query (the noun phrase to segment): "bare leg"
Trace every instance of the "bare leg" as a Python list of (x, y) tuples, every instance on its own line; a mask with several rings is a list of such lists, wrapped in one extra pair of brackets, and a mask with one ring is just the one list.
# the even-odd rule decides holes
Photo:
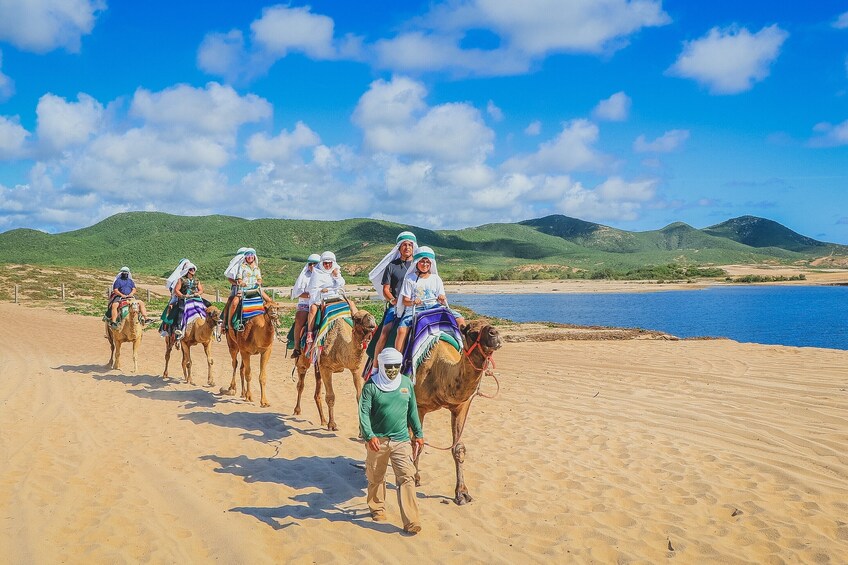
[(391, 328), (384, 325), (382, 329), (374, 350), (373, 360), (372, 367), (376, 369), (379, 365), (378, 361), (378, 357), (381, 352), (385, 347), (388, 337), (391, 332)]
[(113, 323), (117, 321), (117, 313), (119, 305), (119, 301), (116, 301), (112, 303), (111, 308), (111, 314), (110, 318)]
[(395, 343), (395, 347), (399, 352), (403, 353), (403, 349), (405, 344), (408, 331), (409, 331), (407, 327), (400, 326), (398, 329), (396, 338)]
[(303, 331), (303, 329), (308, 317), (308, 311), (297, 311), (295, 315), (294, 347), (294, 352), (300, 353), (301, 338)]

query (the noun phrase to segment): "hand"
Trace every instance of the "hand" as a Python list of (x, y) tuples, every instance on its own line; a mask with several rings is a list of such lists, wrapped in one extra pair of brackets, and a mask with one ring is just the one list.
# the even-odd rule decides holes
[(334, 278), (339, 276), (339, 271), (336, 267), (336, 269), (333, 269), (332, 273), (331, 273)]
[(412, 441), (413, 460), (417, 459), (418, 456), (423, 448), (424, 444), (424, 438), (413, 438)]
[(367, 448), (377, 453), (380, 449), (380, 442), (378, 438), (374, 437), (372, 438), (366, 442)]
[(390, 300), (390, 304), (394, 306), (395, 305), (397, 304), (397, 300), (398, 299), (394, 298)]
[(423, 301), (420, 299), (415, 299), (413, 303), (415, 305), (419, 305), (423, 304)]
[(446, 298), (444, 295), (440, 295), (437, 299), (440, 304), (446, 305), (447, 301), (446, 302)]

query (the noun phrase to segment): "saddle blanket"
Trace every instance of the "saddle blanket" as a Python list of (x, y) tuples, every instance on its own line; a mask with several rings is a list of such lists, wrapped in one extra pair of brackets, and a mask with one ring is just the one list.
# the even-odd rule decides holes
[(183, 317), (183, 326), (185, 327), (196, 318), (207, 318), (207, 309), (202, 299), (188, 299), (185, 301), (185, 305)]
[(242, 320), (246, 321), (265, 312), (264, 303), (260, 292), (258, 291), (252, 292), (247, 290), (244, 294), (242, 304)]
[(450, 309), (440, 307), (423, 311), (415, 314), (404, 352), (404, 358), (401, 369), (404, 374), (410, 375), (411, 379), (415, 382), (415, 373), (420, 364), (427, 359), (438, 341), (446, 341), (458, 351), (462, 352), (462, 335), (459, 329), (456, 319)]

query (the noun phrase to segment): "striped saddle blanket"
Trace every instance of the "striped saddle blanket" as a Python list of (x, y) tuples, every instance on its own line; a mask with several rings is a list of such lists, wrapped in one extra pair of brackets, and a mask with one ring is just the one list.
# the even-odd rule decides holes
[(185, 327), (196, 318), (200, 318), (204, 319), (207, 318), (207, 309), (202, 299), (198, 298), (196, 299), (186, 299), (183, 316), (183, 326)]
[(417, 369), (429, 356), (436, 344), (440, 341), (444, 341), (448, 343), (458, 351), (462, 352), (462, 335), (459, 329), (456, 319), (450, 309), (442, 307), (438, 307), (415, 313), (405, 349), (401, 372), (409, 376), (415, 383), (415, 373)]
[(353, 321), (349, 304), (343, 300), (325, 305), (323, 311), (319, 312), (320, 319), (315, 322), (317, 328), (315, 340), (312, 349), (312, 356), (313, 362), (317, 362), (326, 340), (328, 334), (330, 330), (339, 320), (343, 320), (353, 327)]
[(242, 321), (246, 321), (258, 315), (264, 314), (265, 311), (263, 299), (261, 293), (258, 289), (251, 289), (249, 290), (245, 290), (242, 303)]

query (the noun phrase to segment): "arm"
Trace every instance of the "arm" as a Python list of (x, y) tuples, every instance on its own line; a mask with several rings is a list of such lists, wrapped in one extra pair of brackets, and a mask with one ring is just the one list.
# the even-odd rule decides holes
[(203, 287), (202, 283), (198, 282), (196, 294), (199, 296), (203, 293)]
[(417, 401), (415, 396), (414, 385), (411, 390), (411, 391), (407, 414), (407, 421), (410, 428), (412, 429), (415, 439), (420, 439), (422, 444), (424, 435), (417, 408)]
[(372, 386), (365, 386), (362, 391), (359, 403), (359, 421), (363, 439), (368, 442), (376, 437), (372, 429), (370, 421), (370, 416), (372, 404)]
[(185, 296), (181, 293), (182, 287), (182, 280), (178, 279), (174, 287), (174, 294), (179, 298), (185, 298)]
[(390, 284), (384, 284), (382, 288), (383, 298), (387, 301), (391, 302), (393, 305), (397, 303), (397, 299), (393, 296), (391, 292), (391, 288)]

